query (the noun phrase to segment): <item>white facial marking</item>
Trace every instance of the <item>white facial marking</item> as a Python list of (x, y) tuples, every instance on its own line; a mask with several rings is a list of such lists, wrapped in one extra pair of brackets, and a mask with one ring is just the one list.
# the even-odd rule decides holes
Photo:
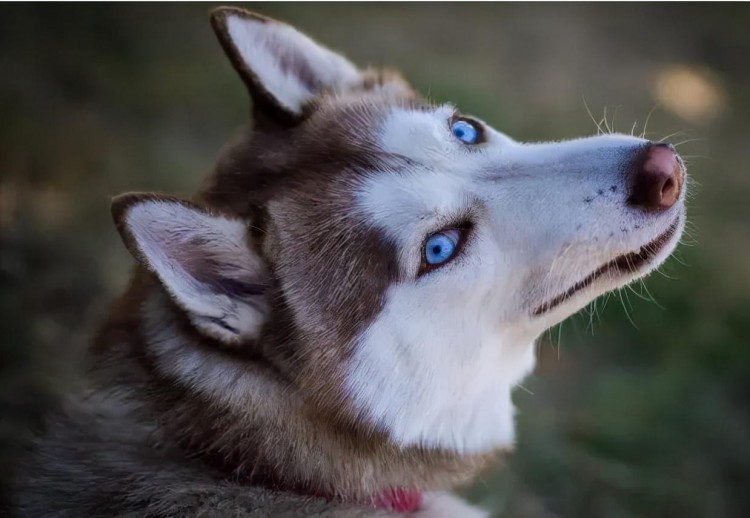
[(434, 111), (404, 110), (394, 110), (385, 122), (380, 130), (380, 142), (382, 149), (395, 154), (402, 155), (427, 164), (442, 159), (449, 159), (452, 152), (456, 151), (459, 144), (452, 135), (450, 131), (449, 122), (455, 111), (453, 107), (446, 105), (438, 108)]
[(480, 452), (495, 448), (511, 446), (514, 438), (513, 406), (511, 400), (511, 389), (533, 368), (534, 360), (532, 342), (518, 343), (502, 336), (498, 323), (486, 321), (477, 301), (465, 296), (447, 296), (438, 301), (420, 299), (431, 296), (418, 286), (397, 286), (389, 292), (385, 310), (358, 343), (349, 367), (348, 392), (353, 395), (359, 409), (368, 419), (389, 432), (392, 439), (399, 444), (446, 448), (462, 452)]

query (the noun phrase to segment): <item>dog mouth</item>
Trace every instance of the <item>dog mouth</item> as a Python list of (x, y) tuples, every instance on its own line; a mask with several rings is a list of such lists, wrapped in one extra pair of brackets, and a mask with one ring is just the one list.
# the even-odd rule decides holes
[(649, 263), (664, 249), (676, 232), (679, 225), (679, 216), (667, 230), (648, 243), (640, 247), (638, 251), (621, 255), (599, 267), (585, 278), (574, 285), (565, 292), (542, 304), (533, 311), (533, 316), (539, 316), (557, 307), (578, 292), (588, 287), (600, 278), (606, 275), (613, 277), (633, 274)]

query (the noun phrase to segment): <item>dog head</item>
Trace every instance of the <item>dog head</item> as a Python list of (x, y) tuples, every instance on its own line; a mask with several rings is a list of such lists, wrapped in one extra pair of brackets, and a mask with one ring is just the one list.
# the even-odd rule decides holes
[(533, 368), (535, 337), (595, 298), (647, 274), (667, 258), (677, 244), (684, 225), (685, 167), (671, 146), (618, 134), (551, 143), (520, 143), (449, 105), (433, 105), (417, 95), (397, 73), (374, 70), (364, 71), (285, 24), (229, 7), (215, 11), (212, 21), (221, 43), (251, 92), (256, 127), (231, 145), (195, 204), (157, 195), (126, 195), (115, 199), (115, 218), (129, 248), (156, 277), (199, 332), (228, 347), (255, 348), (304, 394), (308, 404), (348, 423), (382, 434), (396, 444), (476, 453), (510, 445), (513, 440), (512, 388)]

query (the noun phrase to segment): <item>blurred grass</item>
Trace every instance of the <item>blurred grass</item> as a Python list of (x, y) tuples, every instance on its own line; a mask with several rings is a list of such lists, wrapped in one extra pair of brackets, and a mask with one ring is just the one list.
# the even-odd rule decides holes
[[(294, 24), (359, 63), (395, 66), (435, 101), (452, 101), (522, 141), (566, 138), (596, 132), (582, 99), (599, 119), (605, 106), (618, 131), (629, 132), (636, 119), (638, 133), (652, 108), (647, 137), (658, 139), (672, 133), (690, 164), (694, 196), (690, 203), (691, 238), (662, 270), (671, 279), (655, 273), (645, 284), (615, 295), (591, 317), (586, 311), (539, 341), (539, 368), (515, 395), (519, 408), (519, 443), (504, 467), (465, 491), (471, 499), (491, 506), (499, 516), (592, 516), (612, 518), (638, 516), (722, 517), (750, 515), (750, 348), (750, 174), (750, 127), (747, 116), (750, 105), (750, 7), (746, 4), (461, 4), (267, 4), (248, 7)], [(38, 419), (35, 407), (51, 399), (107, 303), (124, 285), (130, 260), (115, 235), (108, 213), (109, 196), (128, 190), (160, 190), (189, 194), (211, 168), (221, 146), (247, 118), (248, 104), (244, 90), (220, 51), (206, 20), (207, 5), (43, 5), (0, 5), (0, 337), (0, 406), (0, 465), (10, 465), (27, 428)], [(677, 66), (704, 80), (722, 102), (715, 110), (687, 118), (677, 103), (680, 93), (660, 92), (659, 81)]]

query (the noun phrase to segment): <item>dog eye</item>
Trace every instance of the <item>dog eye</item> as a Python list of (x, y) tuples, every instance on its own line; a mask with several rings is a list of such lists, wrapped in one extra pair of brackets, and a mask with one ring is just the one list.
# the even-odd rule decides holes
[(462, 142), (470, 145), (479, 143), (482, 138), (482, 134), (481, 127), (475, 122), (465, 119), (456, 119), (451, 124), (451, 130), (454, 136)]
[(425, 262), (428, 268), (439, 266), (447, 262), (455, 255), (458, 250), (461, 237), (461, 231), (457, 229), (449, 229), (431, 235), (426, 240), (423, 253)]

